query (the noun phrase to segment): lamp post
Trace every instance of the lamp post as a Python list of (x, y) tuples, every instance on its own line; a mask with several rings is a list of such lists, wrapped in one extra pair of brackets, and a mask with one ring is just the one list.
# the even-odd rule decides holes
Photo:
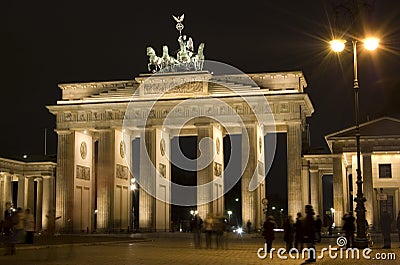
[[(368, 241), (366, 237), (366, 225), (365, 211), (366, 213), (365, 204), (366, 199), (363, 195), (363, 183), (361, 171), (360, 166), (360, 140), (359, 117), (359, 85), (358, 76), (357, 53), (357, 48), (358, 40), (352, 40), (353, 60), (353, 72), (354, 76), (353, 83), (355, 106), (355, 126), (357, 166), (356, 170), (357, 176), (357, 192), (355, 200), (356, 204), (357, 228), (357, 235), (354, 241), (355, 247), (360, 248), (368, 248)], [(368, 50), (374, 50), (378, 47), (379, 41), (377, 38), (368, 38), (363, 41), (364, 43), (364, 47)], [(335, 52), (340, 52), (344, 50), (345, 44), (346, 42), (342, 40), (334, 40), (330, 42), (332, 50)]]

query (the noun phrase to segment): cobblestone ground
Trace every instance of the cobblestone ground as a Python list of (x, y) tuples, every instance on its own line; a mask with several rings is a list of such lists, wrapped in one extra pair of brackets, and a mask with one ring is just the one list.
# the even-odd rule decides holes
[[(184, 265), (191, 264), (227, 264), (231, 265), (240, 264), (300, 264), (304, 262), (303, 258), (295, 259), (290, 258), (287, 254), (283, 254), (289, 258), (285, 260), (280, 259), (275, 251), (272, 259), (268, 257), (261, 260), (257, 255), (257, 250), (263, 247), (263, 239), (255, 235), (247, 235), (243, 237), (230, 236), (226, 241), (225, 249), (216, 249), (214, 244), (213, 249), (195, 248), (190, 234), (169, 233), (160, 235), (150, 234), (143, 236), (145, 240), (134, 240), (130, 238), (100, 237), (64, 237), (60, 242), (56, 240), (39, 243), (33, 246), (19, 245), (15, 256), (0, 256), (0, 264), (136, 264), (164, 264)], [(399, 264), (400, 253), (399, 242), (393, 236), (392, 249), (381, 249), (382, 243), (379, 237), (374, 239), (375, 243), (368, 260), (362, 257), (362, 252), (359, 259), (345, 259), (346, 253), (343, 249), (343, 258), (340, 258), (340, 251), (332, 251), (339, 256), (335, 259), (330, 258), (326, 251), (323, 259), (317, 259), (317, 264)], [(321, 248), (330, 246), (337, 247), (335, 238), (324, 238), (322, 242), (317, 245), (317, 256), (321, 256)], [(284, 246), (282, 239), (278, 237), (273, 244), (276, 249)], [(391, 260), (376, 259), (391, 255)]]

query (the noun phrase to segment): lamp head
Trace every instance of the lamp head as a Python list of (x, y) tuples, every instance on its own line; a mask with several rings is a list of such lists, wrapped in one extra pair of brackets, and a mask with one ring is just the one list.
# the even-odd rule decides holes
[(335, 52), (339, 52), (343, 51), (345, 47), (345, 43), (346, 41), (339, 39), (335, 39), (329, 42), (332, 50)]

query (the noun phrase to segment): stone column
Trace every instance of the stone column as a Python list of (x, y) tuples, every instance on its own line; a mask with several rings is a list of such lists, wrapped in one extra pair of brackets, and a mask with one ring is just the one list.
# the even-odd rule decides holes
[[(213, 179), (213, 173), (212, 162), (206, 166), (203, 162), (212, 160), (213, 153), (212, 132), (212, 127), (208, 122), (203, 124), (196, 124), (197, 130), (197, 153), (199, 158), (201, 157), (204, 159), (199, 159), (197, 164), (197, 187), (197, 209), (200, 216), (206, 217), (210, 213), (214, 213), (212, 198), (213, 193), (211, 185), (200, 187), (200, 185), (210, 183)], [(199, 149), (201, 143), (202, 147), (202, 153)]]
[(26, 178), (25, 179), (25, 195), (24, 206), (23, 208), (27, 209), (27, 208), (31, 209), (32, 214), (34, 211), (34, 177), (28, 177)]
[(24, 204), (25, 186), (25, 176), (19, 175), (18, 178), (18, 188), (17, 203), (17, 207), (19, 207), (24, 208)]
[[(245, 225), (249, 219), (252, 224), (253, 228), (259, 225), (258, 222), (261, 220), (256, 220), (259, 206), (261, 206), (261, 203), (258, 198), (257, 194), (257, 190), (251, 191), (249, 190), (249, 186), (254, 174), (257, 174), (257, 133), (255, 125), (249, 125), (244, 129), (246, 132), (243, 131), (242, 136), (242, 165), (243, 173), (241, 182), (242, 182), (241, 188), (242, 190), (242, 224)], [(247, 145), (248, 140), (248, 150), (244, 147)]]
[(152, 231), (155, 227), (155, 199), (153, 195), (155, 191), (155, 179), (156, 175), (154, 163), (155, 163), (155, 154), (156, 136), (154, 128), (150, 128), (145, 130), (145, 132), (141, 132), (140, 139), (140, 168), (139, 181), (140, 185), (139, 198), (139, 229), (142, 231)]
[(12, 177), (11, 175), (6, 173), (4, 177), (4, 203), (13, 201), (12, 200), (12, 191), (11, 187), (12, 181)]
[(342, 155), (337, 155), (333, 157), (333, 194), (334, 200), (333, 207), (335, 210), (334, 217), (334, 221), (336, 225), (337, 226), (341, 226), (342, 222), (342, 218), (344, 214), (344, 196), (343, 189), (344, 185), (343, 180), (343, 172), (342, 159)]
[(301, 187), (301, 189), (298, 189), (302, 191), (302, 205), (311, 204), (310, 184), (310, 166), (309, 161), (308, 161), (304, 159), (302, 161), (301, 179), (301, 183), (299, 183), (299, 187)]
[(302, 145), (301, 124), (300, 122), (295, 122), (287, 124), (287, 166), (288, 194), (288, 211), (289, 215), (295, 217), (298, 211), (304, 212), (302, 202), (302, 188), (299, 184), (301, 183), (301, 149)]
[(54, 177), (50, 176), (52, 177), (44, 177), (42, 181), (43, 181), (43, 185), (42, 214), (42, 230), (47, 230), (48, 228), (48, 217), (47, 217), (50, 213), (51, 209), (55, 208), (54, 207)]
[(113, 206), (114, 204), (114, 184), (115, 150), (115, 138), (113, 130), (103, 130), (99, 132), (98, 156), (97, 183), (97, 230), (104, 232), (108, 232), (113, 230), (114, 222), (113, 224), (114, 218), (113, 214), (114, 212)]
[[(57, 171), (56, 191), (56, 214), (52, 209), (48, 216), (55, 217), (62, 217), (55, 222), (56, 230), (60, 232), (72, 232), (73, 208), (74, 172), (74, 134), (70, 131), (58, 131)], [(49, 218), (49, 230), (53, 230), (54, 225), (53, 218)]]
[(363, 153), (362, 156), (362, 168), (363, 188), (363, 192), (364, 196), (366, 199), (365, 205), (366, 213), (366, 218), (369, 224), (373, 224), (373, 200), (375, 199), (373, 195), (372, 169), (371, 153)]
[(311, 200), (311, 204), (313, 207), (316, 214), (319, 214), (320, 212), (319, 197), (320, 192), (319, 185), (320, 185), (319, 180), (319, 170), (317, 169), (311, 169), (310, 172), (310, 182)]
[(41, 231), (42, 229), (42, 215), (43, 211), (42, 207), (43, 199), (43, 182), (42, 178), (37, 178), (36, 180), (37, 184), (37, 188), (36, 207), (36, 231)]

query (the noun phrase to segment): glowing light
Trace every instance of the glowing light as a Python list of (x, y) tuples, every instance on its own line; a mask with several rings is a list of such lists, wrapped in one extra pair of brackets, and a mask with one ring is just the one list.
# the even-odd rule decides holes
[(239, 200), (239, 198), (236, 198), (235, 201), (238, 202)]
[(84, 130), (83, 133), (86, 134), (87, 134), (87, 130)]
[(24, 153), (23, 158), (26, 159), (27, 157), (26, 153), (25, 155)]
[(334, 40), (330, 41), (330, 43), (331, 49), (335, 52), (340, 52), (344, 50), (345, 46), (345, 42), (346, 41), (342, 40), (336, 39), (338, 40)]
[(377, 47), (378, 49), (379, 43), (379, 39), (374, 37), (369, 37), (371, 38), (366, 38), (364, 41), (364, 46), (367, 50), (371, 50), (371, 51), (376, 49)]
[(232, 211), (230, 210), (228, 210), (227, 213), (228, 215), (232, 215)]
[(131, 191), (135, 191), (137, 188), (138, 187), (134, 184), (131, 184)]
[(131, 182), (133, 185), (136, 181), (136, 179), (135, 178), (131, 178)]
[(239, 227), (236, 231), (238, 234), (242, 234), (243, 233), (243, 229)]
[(191, 210), (190, 213), (192, 215), (194, 215), (194, 210)]
[(275, 210), (277, 208), (273, 206), (272, 209), (273, 210)]

